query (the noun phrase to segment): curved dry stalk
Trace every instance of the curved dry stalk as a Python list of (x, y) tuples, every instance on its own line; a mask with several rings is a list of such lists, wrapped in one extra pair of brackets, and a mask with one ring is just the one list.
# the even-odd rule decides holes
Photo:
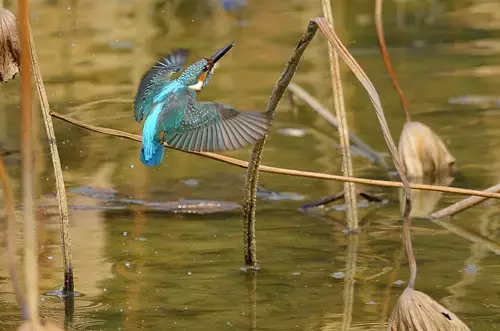
[[(253, 146), (249, 161), (245, 184), (245, 195), (243, 205), (244, 235), (244, 243), (245, 263), (246, 267), (257, 268), (255, 229), (256, 196), (260, 161), (267, 134)], [(303, 53), (314, 36), (317, 30), (317, 25), (311, 22), (308, 25), (307, 31), (302, 37), (274, 87), (269, 101), (266, 107), (266, 112), (272, 120), (276, 108), (293, 76)]]
[(36, 238), (36, 225), (34, 209), (33, 192), (33, 152), (32, 131), (31, 80), (31, 66), (29, 48), (29, 34), (28, 5), (27, 0), (18, 0), (20, 34), (21, 38), (21, 94), (20, 98), (21, 112), (21, 144), (22, 166), (23, 207), (24, 229), (24, 266), (28, 312), (28, 317), (34, 331), (40, 330), (38, 308), (38, 274)]
[[(260, 165), (258, 171), (263, 172), (289, 176), (309, 178), (343, 182), (347, 181), (360, 184), (385, 187), (402, 188), (403, 184), (399, 182), (380, 180), (367, 179), (354, 177), (347, 177), (336, 175), (321, 173), (305, 171)], [(111, 136), (119, 137), (137, 142), (142, 142), (141, 136), (114, 129), (105, 128), (88, 124), (53, 111), (50, 111), (50, 115), (63, 121), (91, 131)], [(500, 199), (500, 194), (498, 193), (451, 187), (421, 184), (410, 184), (410, 189), (444, 192), (465, 195), (479, 196), (487, 198), (493, 198)], [(165, 143), (163, 145), (167, 148), (174, 149), (180, 152), (192, 154), (221, 162), (242, 168), (248, 168), (248, 162), (219, 154), (206, 152), (195, 152), (179, 150)]]
[[(330, 70), (332, 78), (332, 82), (334, 105), (339, 123), (340, 146), (342, 157), (342, 163), (341, 168), (342, 172), (345, 177), (352, 177), (353, 173), (352, 162), (349, 139), (349, 134), (346, 115), (344, 98), (340, 72), (339, 57), (332, 44), (328, 43), (328, 49), (330, 64)], [(355, 187), (353, 183), (348, 182), (344, 182), (345, 203), (347, 208), (347, 226), (350, 231), (358, 230), (358, 218), (357, 213)], [(332, 26), (334, 22), (330, 0), (322, 0), (323, 13)]]
[(362, 69), (345, 47), (335, 33), (332, 26), (323, 18), (316, 18), (315, 21), (325, 36), (335, 48), (339, 55), (354, 73), (366, 90), (373, 105), (382, 130), (383, 135), (387, 146), (390, 152), (393, 162), (402, 182), (405, 194), (403, 220), (403, 239), (410, 268), (410, 278), (407, 286), (413, 289), (417, 273), (417, 267), (412, 247), (410, 232), (411, 221), (410, 217), (411, 207), (411, 196), (410, 185), (404, 171), (398, 151), (392, 138), (388, 126), (378, 94), (373, 85)]
[[(472, 196), (457, 202), (447, 207), (435, 212), (431, 214), (431, 218), (442, 218), (455, 215), (456, 214), (472, 207), (482, 202), (488, 198), (484, 197)], [(500, 192), (500, 184), (497, 184), (483, 191), (487, 192)]]
[[(338, 129), (339, 127), (339, 122), (331, 112), (315, 98), (300, 86), (298, 84), (291, 82), (287, 88), (292, 94), (296, 96), (308, 105), (312, 109), (315, 111), (334, 127)], [(382, 154), (374, 150), (360, 138), (351, 132), (348, 134), (350, 143), (362, 151), (365, 157), (377, 164), (385, 169), (389, 168)]]
[(4, 200), (7, 217), (7, 230), (6, 235), (7, 251), (9, 272), (15, 296), (18, 303), (23, 313), (24, 320), (28, 318), (28, 314), (20, 286), (18, 273), (17, 270), (16, 248), (15, 233), (16, 219), (13, 195), (7, 172), (2, 159), (0, 157), (0, 180), (4, 196)]
[(412, 121), (409, 111), (407, 102), (402, 90), (400, 86), (389, 56), (386, 44), (383, 30), (382, 17), (382, 4), (383, 0), (376, 0), (375, 11), (375, 22), (377, 37), (380, 48), (381, 53), (384, 61), (384, 64), (390, 76), (393, 85), (398, 94), (408, 122)]
[(31, 60), (33, 67), (33, 74), (38, 93), (43, 117), (47, 134), (54, 171), (55, 180), (60, 219), (60, 224), (64, 270), (64, 281), (63, 292), (67, 295), (73, 295), (74, 291), (74, 284), (72, 264), (71, 241), (69, 226), (69, 217), (65, 187), (61, 164), (57, 146), (56, 138), (50, 113), (50, 108), (39, 65), (33, 37), (31, 32), (31, 28), (28, 24), (30, 39)]

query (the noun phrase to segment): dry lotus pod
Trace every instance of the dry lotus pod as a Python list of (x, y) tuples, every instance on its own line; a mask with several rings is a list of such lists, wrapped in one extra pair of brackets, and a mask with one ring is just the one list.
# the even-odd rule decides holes
[(0, 82), (4, 83), (12, 80), (19, 71), (20, 63), (20, 50), (19, 29), (15, 15), (5, 8), (0, 8)]

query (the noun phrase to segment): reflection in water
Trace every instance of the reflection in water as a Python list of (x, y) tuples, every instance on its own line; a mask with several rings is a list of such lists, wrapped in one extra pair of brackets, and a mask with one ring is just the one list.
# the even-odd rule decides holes
[[(444, 192), (417, 190), (411, 190), (412, 208), (410, 216), (415, 217), (424, 217), (428, 216), (434, 212), (443, 193)], [(408, 179), (411, 184), (421, 184), (445, 186), (449, 186), (454, 181), (454, 177), (453, 177), (447, 173), (441, 173), (435, 176), (417, 177), (409, 177)], [(404, 209), (404, 198), (403, 191), (399, 189), (399, 198), (401, 210), (402, 212)]]
[[(465, 310), (465, 303), (463, 299), (474, 295), (473, 285), (478, 279), (481, 279), (481, 275), (477, 273), (478, 268), (480, 273), (487, 272), (486, 270), (481, 270), (482, 260), (486, 259), (489, 254), (488, 246), (481, 242), (472, 242), (470, 246), (471, 256), (464, 261), (464, 266), (462, 270), (462, 279), (453, 285), (447, 287), (447, 289), (452, 295), (443, 298), (443, 302), (454, 311), (461, 312)], [(479, 220), (480, 226), (480, 234), (486, 238), (494, 240), (498, 235), (498, 230), (490, 229), (494, 213), (490, 211), (482, 215)], [(477, 269), (470, 273), (467, 268), (469, 266), (473, 266)]]
[(359, 242), (359, 235), (353, 234), (348, 237), (349, 240), (347, 248), (346, 259), (346, 268), (344, 288), (343, 301), (344, 306), (343, 313), (342, 326), (341, 330), (346, 331), (351, 329), (352, 318), (354, 301), (354, 287), (355, 283), (356, 267), (357, 253)]

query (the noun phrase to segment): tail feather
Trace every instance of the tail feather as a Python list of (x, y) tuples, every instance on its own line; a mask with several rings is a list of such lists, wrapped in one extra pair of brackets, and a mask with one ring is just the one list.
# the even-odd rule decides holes
[(149, 153), (145, 153), (144, 146), (141, 150), (140, 159), (142, 163), (149, 167), (157, 166), (158, 165), (162, 162), (164, 154), (164, 145), (158, 142), (154, 142), (153, 145), (153, 150)]

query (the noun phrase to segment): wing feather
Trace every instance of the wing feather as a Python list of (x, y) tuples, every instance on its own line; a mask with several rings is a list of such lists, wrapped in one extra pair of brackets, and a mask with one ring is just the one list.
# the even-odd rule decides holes
[(188, 100), (185, 108), (182, 112), (182, 116), (178, 117), (180, 121), (176, 126), (169, 125), (169, 128), (164, 128), (167, 133), (164, 138), (167, 143), (177, 148), (193, 151), (218, 151), (233, 150), (241, 148), (248, 144), (254, 143), (262, 138), (266, 134), (270, 124), (270, 120), (267, 114), (259, 112), (238, 111), (226, 105), (216, 103), (202, 102), (197, 102), (193, 96), (189, 95), (183, 95)]

